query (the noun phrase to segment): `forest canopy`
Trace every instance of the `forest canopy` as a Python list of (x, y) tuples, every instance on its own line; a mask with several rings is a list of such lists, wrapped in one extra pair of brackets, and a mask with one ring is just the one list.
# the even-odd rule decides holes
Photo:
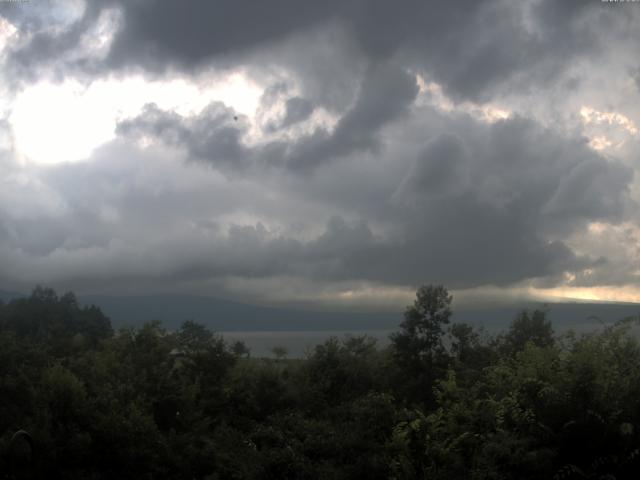
[(312, 349), (304, 359), (287, 358), (286, 350), (274, 350), (274, 358), (253, 358), (242, 342), (230, 343), (203, 325), (188, 320), (176, 331), (166, 331), (159, 322), (113, 331), (109, 319), (95, 306), (80, 306), (74, 294), (38, 287), (27, 297), (0, 304), (0, 470), (0, 478), (299, 479), (416, 479), (522, 479), (635, 478), (640, 464), (640, 345), (634, 332), (639, 319), (628, 318), (590, 333), (556, 335), (544, 311), (521, 311), (506, 332), (492, 336), (467, 324), (451, 323), (451, 295), (443, 286), (422, 286), (389, 345), (381, 349), (370, 336), (333, 337)]

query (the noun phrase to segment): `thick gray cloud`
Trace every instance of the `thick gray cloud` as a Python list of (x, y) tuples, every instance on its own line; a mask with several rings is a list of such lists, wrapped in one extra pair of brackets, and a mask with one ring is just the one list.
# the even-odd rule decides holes
[(282, 121), (279, 126), (281, 128), (287, 127), (308, 119), (314, 109), (313, 105), (309, 100), (299, 97), (292, 97), (287, 100), (285, 105), (286, 109), (286, 113)]
[[(359, 170), (341, 173), (352, 192), (337, 201), (327, 184), (322, 186), (314, 176), (300, 175), (283, 164), (271, 174), (248, 174), (227, 179), (214, 176), (200, 185), (173, 177), (183, 167), (170, 159), (176, 153), (140, 150), (125, 143), (134, 131), (157, 135), (174, 146), (186, 145), (185, 155), (200, 158), (199, 148), (228, 127), (231, 113), (215, 103), (193, 120), (149, 107), (143, 116), (121, 126), (122, 139), (104, 149), (91, 164), (68, 165), (50, 171), (45, 181), (68, 205), (61, 215), (22, 220), (8, 218), (2, 223), (15, 233), (15, 240), (2, 242), (9, 251), (18, 249), (54, 272), (65, 255), (71, 264), (65, 275), (68, 281), (77, 282), (85, 274), (87, 262), (99, 271), (107, 266), (108, 281), (139, 279), (151, 282), (180, 282), (232, 278), (311, 278), (323, 282), (368, 281), (386, 285), (411, 286), (421, 282), (443, 282), (457, 288), (489, 284), (506, 286), (529, 278), (558, 278), (563, 272), (602, 267), (602, 258), (575, 254), (563, 239), (592, 220), (616, 221), (629, 206), (630, 169), (592, 152), (580, 138), (565, 139), (528, 119), (516, 118), (488, 125), (466, 116), (445, 117), (429, 109), (412, 118), (417, 126), (430, 115), (432, 128), (412, 157), (399, 166), (405, 177), (389, 185), (399, 165), (392, 161), (399, 145), (390, 144), (384, 153), (368, 151), (364, 158), (380, 155), (386, 165), (364, 183), (358, 181)], [(222, 143), (219, 159), (244, 163), (259, 157), (261, 151), (238, 153), (237, 135), (230, 150)], [(217, 222), (225, 213), (249, 211), (266, 222), (244, 224)], [(295, 223), (304, 217), (321, 229), (306, 239), (295, 234)], [(379, 206), (358, 204), (375, 195), (386, 179), (388, 185)], [(322, 170), (335, 177), (346, 162), (327, 164)], [(87, 185), (82, 190), (72, 190), (72, 185)], [(339, 205), (341, 215), (329, 215)], [(268, 200), (277, 191), (279, 201)], [(374, 225), (387, 226), (377, 233)], [(200, 176), (197, 165), (191, 175)]]
[(396, 281), (411, 282), (427, 277), (465, 286), (487, 283), (506, 284), (529, 277), (540, 277), (586, 268), (599, 263), (600, 259), (577, 257), (561, 239), (589, 221), (621, 219), (630, 206), (629, 187), (633, 175), (631, 169), (619, 163), (609, 162), (589, 149), (581, 139), (565, 139), (525, 119), (515, 118), (488, 126), (464, 122), (443, 126), (444, 133), (436, 135), (428, 141), (392, 198), (398, 209), (391, 213), (404, 229), (399, 241), (378, 263), (368, 260), (365, 265), (374, 270), (379, 266), (377, 274)]
[(191, 3), (187, 8), (178, 2), (149, 1), (143, 2), (117, 2), (124, 11), (124, 26), (117, 36), (107, 61), (116, 68), (133, 64), (154, 70), (164, 70), (169, 65), (190, 69), (200, 66), (212, 57), (232, 55), (255, 46), (280, 39), (297, 31), (307, 29), (334, 16), (341, 2), (334, 1), (318, 2), (313, 1), (283, 0), (256, 3), (251, 0), (221, 0), (215, 1), (199, 0)]
[(218, 103), (211, 105), (195, 118), (184, 118), (172, 112), (164, 112), (149, 104), (140, 116), (120, 123), (117, 130), (122, 134), (136, 136), (149, 135), (166, 144), (184, 146), (194, 158), (206, 161), (219, 168), (243, 168), (255, 163), (264, 166), (281, 166), (296, 170), (307, 170), (358, 151), (375, 150), (380, 147), (377, 134), (383, 126), (405, 114), (418, 93), (418, 88), (414, 77), (402, 71), (382, 66), (368, 73), (353, 106), (340, 119), (332, 132), (320, 127), (310, 134), (290, 143), (275, 141), (254, 149), (245, 148), (240, 140), (246, 129), (231, 110)]
[(418, 93), (418, 88), (414, 78), (404, 72), (383, 65), (367, 73), (358, 96), (353, 107), (340, 119), (333, 132), (317, 131), (311, 136), (302, 139), (289, 148), (286, 163), (295, 168), (312, 167), (325, 161), (347, 155), (357, 150), (374, 150), (379, 147), (377, 135), (381, 127), (405, 114)]
[[(588, 54), (598, 53), (604, 48), (602, 30), (620, 28), (620, 13), (597, 2), (544, 0), (512, 3), (499, 0), (471, 0), (452, 2), (430, 2), (406, 0), (400, 2), (353, 0), (324, 2), (283, 0), (256, 3), (251, 1), (195, 1), (186, 6), (178, 2), (101, 0), (87, 3), (84, 14), (66, 29), (40, 30), (30, 16), (18, 15), (18, 6), (4, 5), (4, 13), (24, 22), (35, 34), (12, 53), (10, 63), (24, 75), (41, 65), (55, 60), (77, 45), (105, 9), (115, 8), (122, 12), (122, 20), (106, 59), (77, 58), (63, 62), (67, 70), (124, 70), (133, 68), (157, 74), (172, 70), (192, 71), (204, 68), (214, 61), (222, 65), (234, 65), (256, 49), (270, 57), (266, 44), (275, 48), (293, 36), (323, 28), (332, 36), (331, 24), (337, 24), (346, 34), (345, 39), (356, 48), (350, 52), (373, 64), (398, 56), (406, 66), (421, 69), (441, 83), (449, 94), (457, 98), (481, 99), (509, 88), (526, 88), (550, 82), (562, 74), (573, 59), (586, 59)], [(339, 72), (329, 66), (324, 58), (326, 71), (334, 75)], [(289, 67), (295, 67), (298, 61), (290, 58)], [(298, 56), (308, 55), (304, 50), (298, 50)], [(272, 60), (283, 60), (276, 55)]]
[(136, 137), (147, 135), (153, 137), (169, 145), (186, 147), (191, 157), (196, 159), (205, 160), (222, 167), (226, 165), (233, 169), (242, 168), (250, 158), (250, 152), (241, 144), (241, 135), (245, 132), (241, 126), (236, 126), (236, 113), (231, 109), (227, 108), (221, 103), (213, 103), (195, 118), (184, 118), (176, 113), (163, 111), (153, 104), (147, 105), (141, 115), (134, 119), (122, 121), (118, 126), (118, 132), (124, 135)]
[[(102, 0), (89, 3), (75, 20), (4, 3), (0, 12), (19, 28), (23, 38), (5, 51), (5, 81), (21, 87), (40, 79), (72, 77), (90, 81), (133, 72), (156, 78), (206, 79), (209, 74), (239, 67), (266, 86), (259, 109), (279, 108), (282, 115), (264, 125), (218, 101), (191, 115), (149, 104), (141, 112), (116, 124), (116, 138), (94, 152), (85, 162), (38, 169), (19, 164), (10, 148), (1, 155), (9, 167), (0, 177), (0, 262), (8, 266), (0, 275), (5, 284), (59, 281), (74, 286), (104, 288), (140, 283), (153, 288), (207, 283), (221, 288), (233, 281), (254, 280), (328, 285), (368, 282), (376, 285), (409, 287), (428, 282), (443, 282), (454, 289), (490, 285), (508, 286), (532, 280), (549, 287), (561, 283), (568, 272), (583, 284), (633, 282), (634, 265), (606, 251), (613, 241), (585, 241), (592, 221), (622, 229), (627, 240), (635, 237), (620, 225), (635, 221), (634, 169), (613, 155), (596, 151), (577, 124), (575, 111), (567, 113), (550, 104), (548, 123), (525, 108), (515, 109), (507, 119), (481, 118), (476, 112), (499, 101), (504, 108), (547, 102), (547, 89), (553, 85), (555, 95), (569, 94), (598, 79), (594, 65), (607, 56), (609, 38), (628, 39), (639, 9), (616, 10), (597, 2), (536, 0), (521, 2), (494, 0), (446, 2), (358, 0), (315, 2), (196, 1), (187, 6), (179, 2)], [(121, 12), (110, 49), (97, 56), (80, 45), (108, 8)], [(622, 56), (619, 64), (632, 88), (637, 60)], [(597, 121), (618, 129), (619, 117), (596, 115)], [(441, 100), (424, 82), (438, 82), (447, 98)], [(315, 118), (325, 114), (335, 121), (330, 127)]]

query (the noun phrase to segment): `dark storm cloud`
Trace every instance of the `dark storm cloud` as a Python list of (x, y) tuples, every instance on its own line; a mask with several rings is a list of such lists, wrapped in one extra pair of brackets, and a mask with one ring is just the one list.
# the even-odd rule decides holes
[(139, 117), (119, 122), (118, 132), (123, 135), (135, 136), (148, 135), (168, 144), (185, 147), (193, 158), (209, 162), (217, 168), (236, 169), (258, 164), (262, 166), (279, 166), (297, 170), (307, 170), (359, 151), (375, 150), (381, 147), (377, 135), (381, 127), (405, 114), (419, 91), (414, 78), (406, 72), (385, 66), (378, 67), (367, 73), (355, 103), (340, 119), (332, 132), (320, 127), (311, 134), (290, 142), (276, 141), (251, 149), (242, 145), (241, 138), (247, 129), (242, 123), (235, 121), (236, 115), (219, 103), (212, 104), (204, 112), (193, 118), (184, 118), (174, 112), (165, 112), (150, 104)]
[(365, 76), (361, 89), (353, 107), (339, 120), (333, 132), (329, 133), (321, 129), (308, 137), (303, 137), (288, 148), (286, 163), (293, 168), (309, 168), (339, 157), (345, 156), (360, 150), (375, 150), (380, 146), (377, 134), (384, 125), (399, 118), (408, 111), (418, 92), (415, 78), (401, 70), (385, 65), (368, 72)]
[[(321, 27), (331, 36), (330, 24), (339, 25), (346, 34), (343, 42), (352, 44), (353, 62), (363, 59), (371, 65), (397, 56), (404, 66), (419, 69), (442, 84), (447, 92), (455, 98), (481, 99), (507, 88), (519, 88), (546, 83), (560, 75), (573, 59), (599, 50), (602, 30), (615, 25), (612, 9), (606, 9), (598, 2), (573, 1), (505, 2), (494, 0), (471, 0), (448, 2), (427, 2), (415, 0), (392, 2), (383, 0), (307, 1), (282, 0), (263, 2), (229, 0), (211, 1), (199, 0), (185, 5), (179, 2), (102, 0), (88, 3), (84, 15), (63, 32), (37, 32), (30, 41), (13, 52), (10, 64), (27, 71), (55, 59), (76, 45), (105, 8), (116, 7), (122, 12), (122, 21), (106, 60), (77, 59), (64, 65), (92, 71), (136, 68), (159, 74), (173, 68), (191, 73), (215, 60), (233, 66), (235, 59), (257, 49), (270, 61), (269, 44), (275, 49), (293, 35), (304, 35)], [(331, 59), (323, 58), (325, 75), (341, 75), (330, 64)], [(294, 68), (300, 63), (291, 57), (289, 67)], [(302, 58), (310, 52), (302, 50), (296, 53)], [(320, 41), (329, 44), (331, 38), (325, 37)], [(350, 46), (345, 44), (341, 49), (348, 51)], [(271, 61), (282, 60), (276, 56)]]
[[(430, 130), (424, 132), (426, 139), (392, 193), (369, 204), (370, 211), (354, 222), (335, 215), (316, 239), (305, 242), (284, 237), (272, 238), (259, 228), (246, 227), (233, 229), (233, 241), (224, 247), (225, 265), (197, 262), (199, 275), (301, 275), (333, 281), (366, 280), (385, 284), (410, 285), (426, 281), (442, 281), (453, 287), (471, 287), (484, 284), (506, 285), (529, 278), (560, 278), (563, 272), (602, 267), (604, 259), (575, 254), (564, 242), (564, 238), (591, 221), (618, 222), (633, 205), (628, 193), (634, 172), (620, 163), (606, 159), (589, 149), (583, 138), (565, 138), (531, 120), (518, 117), (488, 125), (465, 116), (448, 117), (426, 110), (412, 118), (413, 125), (430, 124)], [(393, 177), (395, 145), (389, 151), (372, 153), (383, 158), (387, 165), (366, 182), (359, 181), (363, 172), (342, 173), (351, 195), (327, 190), (316, 192), (316, 201), (335, 204), (345, 212), (362, 208), (351, 201), (355, 198), (376, 198), (375, 190)], [(299, 190), (281, 190), (287, 183), (286, 178), (263, 188), (280, 190), (293, 203), (311, 195), (314, 178), (297, 177), (296, 183), (305, 185)], [(392, 233), (385, 236), (374, 235), (370, 222), (385, 224)], [(344, 164), (326, 165), (327, 175), (336, 177), (335, 169)], [(261, 156), (259, 150), (250, 154), (253, 159)], [(166, 138), (174, 138), (175, 134), (161, 133)], [(234, 271), (234, 258), (239, 260)]]
[[(119, 122), (116, 140), (95, 152), (86, 164), (55, 165), (29, 186), (37, 198), (39, 183), (52, 189), (61, 206), (23, 214), (0, 208), (0, 261), (35, 281), (55, 277), (98, 284), (140, 278), (169, 283), (228, 278), (263, 279), (286, 277), (324, 282), (367, 281), (382, 285), (414, 286), (426, 282), (443, 282), (452, 288), (510, 284), (533, 278), (554, 286), (565, 272), (608, 268), (604, 257), (575, 249), (568, 238), (594, 221), (620, 223), (635, 206), (630, 197), (633, 170), (588, 148), (587, 140), (516, 115), (492, 125), (461, 113), (461, 100), (477, 101), (540, 89), (552, 83), (566, 90), (578, 88), (581, 79), (557, 80), (581, 60), (602, 52), (605, 33), (625, 28), (622, 16), (594, 1), (550, 1), (512, 2), (492, 0), (438, 2), (366, 0), (325, 1), (189, 1), (90, 1), (80, 18), (66, 27), (48, 30), (44, 17), (13, 9), (9, 17), (26, 35), (8, 54), (6, 69), (24, 80), (82, 73), (92, 78), (136, 70), (162, 77), (164, 73), (202, 80), (198, 75), (221, 66), (239, 66), (266, 83), (275, 82), (263, 95), (261, 108), (283, 107), (283, 115), (264, 129), (280, 139), (247, 143), (252, 120), (217, 101), (191, 117), (148, 104), (139, 115)], [(121, 11), (121, 25), (105, 58), (71, 54), (104, 11), (113, 6)], [(438, 102), (419, 92), (415, 73), (438, 82), (453, 101), (453, 111), (446, 113), (415, 100)], [(333, 127), (313, 126), (315, 114), (323, 110), (337, 120)], [(0, 197), (7, 206), (21, 196), (0, 191)], [(270, 70), (284, 69), (286, 75), (269, 77)]]
[(633, 204), (629, 196), (633, 171), (620, 163), (609, 161), (589, 149), (582, 138), (565, 139), (529, 120), (516, 118), (489, 125), (463, 123), (448, 126), (454, 133), (446, 132), (429, 141), (392, 198), (400, 207), (396, 213), (405, 225), (404, 243), (395, 251), (398, 257), (397, 272), (416, 272), (416, 278), (428, 272), (451, 283), (464, 279), (472, 284), (509, 283), (528, 277), (547, 276), (559, 272), (586, 268), (599, 259), (579, 258), (561, 240), (590, 220), (619, 221)]
[(605, 219), (615, 222), (621, 220), (627, 208), (631, 206), (629, 195), (634, 172), (622, 163), (606, 159), (589, 148), (583, 138), (565, 138), (531, 120), (515, 117), (488, 125), (465, 122), (449, 125), (455, 132), (442, 134), (429, 141), (395, 195), (396, 199), (414, 207), (432, 205), (443, 199), (447, 202), (470, 195), (473, 203), (480, 205), (490, 211), (514, 217), (529, 225), (532, 230), (547, 234), (563, 234), (586, 221)]
[(118, 133), (125, 136), (150, 136), (167, 144), (186, 148), (192, 158), (211, 162), (220, 168), (235, 169), (240, 169), (246, 166), (251, 159), (250, 151), (242, 145), (241, 140), (244, 129), (236, 124), (237, 113), (218, 102), (211, 104), (195, 118), (185, 118), (175, 113), (161, 110), (155, 104), (147, 105), (139, 116), (133, 119), (120, 122), (117, 128)]
[(561, 239), (589, 221), (603, 220), (616, 222), (632, 204), (628, 194), (633, 171), (619, 163), (609, 161), (590, 150), (582, 139), (565, 139), (529, 120), (516, 118), (489, 126), (467, 121), (442, 125), (443, 132), (427, 142), (390, 201), (395, 205), (384, 220), (396, 226), (395, 236), (378, 239), (364, 223), (351, 225), (339, 219), (330, 222), (324, 235), (308, 247), (315, 252), (333, 252), (334, 273), (347, 279), (365, 279), (394, 284), (410, 285), (425, 281), (442, 281), (457, 288), (486, 284), (507, 285), (527, 278), (557, 276), (566, 271), (575, 271), (603, 265), (603, 259), (576, 255)]
[(246, 49), (282, 38), (326, 20), (335, 14), (339, 1), (322, 1), (277, 0), (266, 2), (256, 2), (252, 0), (196, 0), (186, 5), (180, 2), (155, 1), (135, 2), (122, 2), (120, 5), (124, 12), (124, 26), (117, 36), (107, 61), (116, 68), (126, 65), (142, 65), (153, 70), (164, 70), (169, 64), (189, 69), (197, 67), (215, 56), (233, 55)]
[(445, 2), (366, 0), (353, 0), (341, 2), (299, 2), (286, 0), (274, 2), (197, 2), (189, 8), (170, 2), (129, 2), (123, 4), (125, 25), (117, 37), (107, 62), (117, 68), (123, 65), (144, 65), (153, 71), (173, 64), (181, 68), (193, 68), (214, 57), (230, 56), (261, 44), (281, 39), (292, 33), (334, 20), (344, 25), (363, 55), (374, 62), (392, 57), (399, 52), (409, 64), (421, 67), (436, 78), (454, 96), (476, 99), (501, 87), (515, 76), (521, 82), (549, 80), (561, 72), (571, 58), (597, 49), (600, 22), (585, 23), (586, 16), (604, 22), (610, 13), (596, 2), (574, 1), (559, 2), (548, 0), (534, 3), (475, 0)]
[(263, 128), (266, 132), (273, 133), (286, 128), (296, 125), (309, 119), (315, 110), (315, 106), (313, 102), (306, 98), (298, 96), (288, 97), (286, 96), (288, 88), (285, 84), (280, 83), (265, 89), (260, 101), (259, 114), (263, 114), (271, 108), (272, 108), (282, 101), (284, 106), (284, 115), (279, 119), (269, 121)]
[(468, 187), (469, 181), (467, 169), (469, 164), (469, 154), (462, 140), (456, 134), (444, 133), (429, 142), (419, 156), (412, 169), (405, 179), (400, 189), (402, 196), (409, 200), (422, 196), (424, 192), (437, 196), (441, 194), (455, 194)]
[[(64, 202), (65, 207), (59, 215), (22, 218), (3, 212), (0, 223), (0, 256), (8, 265), (39, 278), (61, 278), (76, 284), (140, 281), (160, 286), (163, 282), (191, 282), (237, 278), (266, 279), (283, 277), (313, 279), (320, 282), (365, 281), (384, 284), (413, 286), (422, 282), (444, 282), (452, 288), (510, 284), (529, 278), (559, 279), (563, 272), (603, 267), (603, 259), (575, 254), (561, 239), (589, 221), (618, 219), (628, 202), (628, 187), (632, 177), (628, 168), (590, 151), (580, 139), (565, 139), (529, 120), (517, 118), (488, 125), (467, 118), (427, 120), (433, 128), (409, 165), (401, 166), (406, 172), (386, 198), (378, 199), (387, 206), (353, 220), (354, 205), (344, 196), (338, 203), (344, 215), (333, 215), (313, 238), (303, 239), (261, 224), (224, 226), (213, 220), (226, 212), (248, 209), (261, 219), (275, 214), (285, 224), (305, 215), (287, 213), (287, 208), (307, 202), (315, 177), (295, 175), (297, 190), (290, 189), (286, 174), (221, 182), (194, 170), (190, 181), (181, 177), (179, 164), (168, 159), (174, 154), (140, 150), (120, 140), (102, 149), (91, 164), (62, 165), (52, 169), (42, 179)], [(393, 175), (395, 144), (384, 156), (387, 166), (364, 183), (356, 170), (344, 179), (356, 196), (375, 195), (376, 189)], [(149, 109), (149, 127), (176, 141), (191, 137), (186, 125), (176, 129), (175, 117)], [(335, 194), (327, 189), (311, 203), (333, 205)], [(382, 222), (390, 233), (377, 234), (373, 225)], [(324, 170), (328, 174), (344, 165), (331, 163)], [(277, 191), (281, 204), (271, 205), (270, 196)], [(224, 125), (229, 114), (219, 111), (219, 125)], [(310, 221), (322, 218), (322, 209)], [(193, 183), (200, 177), (204, 184)]]
[[(180, 2), (148, 1), (88, 0), (83, 16), (64, 29), (47, 29), (47, 14), (41, 8), (33, 9), (26, 5), (0, 5), (0, 13), (18, 24), (23, 33), (33, 33), (29, 41), (20, 45), (11, 53), (9, 67), (23, 77), (33, 78), (43, 66), (53, 64), (57, 74), (73, 71), (94, 74), (98, 72), (137, 69), (160, 74), (170, 70), (192, 71), (201, 67), (214, 58), (233, 61), (234, 57), (255, 47), (284, 38), (293, 33), (309, 28), (332, 17), (339, 2), (325, 2), (286, 0), (259, 2), (248, 0), (195, 0), (186, 5)], [(105, 61), (86, 58), (63, 59), (66, 53), (81, 44), (81, 40), (105, 10), (115, 8), (122, 13), (120, 26)], [(48, 5), (49, 9), (55, 9), (55, 5)]]
[(293, 97), (288, 99), (285, 104), (285, 115), (280, 125), (280, 128), (285, 128), (303, 121), (308, 120), (314, 109), (313, 103), (308, 100), (300, 97)]

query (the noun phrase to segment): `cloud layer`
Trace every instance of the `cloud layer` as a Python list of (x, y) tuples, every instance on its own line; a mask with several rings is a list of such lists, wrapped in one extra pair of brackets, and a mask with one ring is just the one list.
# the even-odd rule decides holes
[[(628, 42), (610, 51), (611, 39), (631, 39), (640, 9), (579, 1), (375, 2), (191, 2), (189, 7), (175, 2), (101, 0), (52, 6), (2, 3), (4, 46), (2, 87), (5, 92), (0, 182), (0, 286), (20, 288), (38, 281), (87, 290), (147, 289), (252, 295), (254, 300), (307, 299), (321, 301), (361, 289), (373, 292), (409, 290), (422, 283), (441, 282), (455, 289), (545, 287), (634, 286), (637, 280), (636, 222), (639, 102), (638, 63)], [(133, 113), (113, 116), (113, 133), (83, 161), (42, 166), (27, 159), (12, 130), (18, 95), (43, 82), (123, 82), (135, 75), (153, 83), (181, 80), (201, 92), (213, 91), (235, 74), (262, 91), (255, 112), (239, 112), (239, 97), (209, 101), (204, 108), (186, 108), (158, 100)], [(611, 75), (611, 90), (601, 88), (603, 64)]]

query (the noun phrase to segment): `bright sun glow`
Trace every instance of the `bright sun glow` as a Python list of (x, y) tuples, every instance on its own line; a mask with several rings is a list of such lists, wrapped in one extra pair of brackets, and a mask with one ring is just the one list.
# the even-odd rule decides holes
[(638, 133), (638, 129), (632, 120), (620, 113), (616, 112), (602, 112), (590, 107), (583, 106), (580, 110), (580, 114), (585, 124), (592, 124), (590, 123), (600, 124), (619, 125), (632, 135), (636, 135)]
[(546, 289), (531, 289), (530, 292), (533, 296), (547, 299), (549, 301), (560, 301), (575, 300), (601, 302), (625, 302), (640, 303), (640, 292), (638, 288), (634, 286), (617, 286), (615, 287), (591, 287), (587, 288), (575, 287), (561, 287)]
[(10, 23), (4, 18), (0, 18), (0, 54), (1, 54), (9, 42), (17, 33), (17, 29)]
[(212, 80), (205, 87), (182, 80), (174, 80), (166, 82), (148, 82), (141, 78), (96, 81), (87, 87), (75, 81), (69, 81), (59, 84), (43, 82), (30, 87), (19, 94), (12, 106), (10, 119), (18, 155), (25, 162), (48, 165), (63, 162), (72, 162), (87, 158), (95, 148), (114, 138), (117, 120), (137, 115), (146, 103), (156, 103), (161, 109), (171, 109), (182, 115), (194, 115), (212, 101), (220, 101), (244, 115), (253, 116), (257, 107), (262, 90), (239, 72), (223, 78)]

